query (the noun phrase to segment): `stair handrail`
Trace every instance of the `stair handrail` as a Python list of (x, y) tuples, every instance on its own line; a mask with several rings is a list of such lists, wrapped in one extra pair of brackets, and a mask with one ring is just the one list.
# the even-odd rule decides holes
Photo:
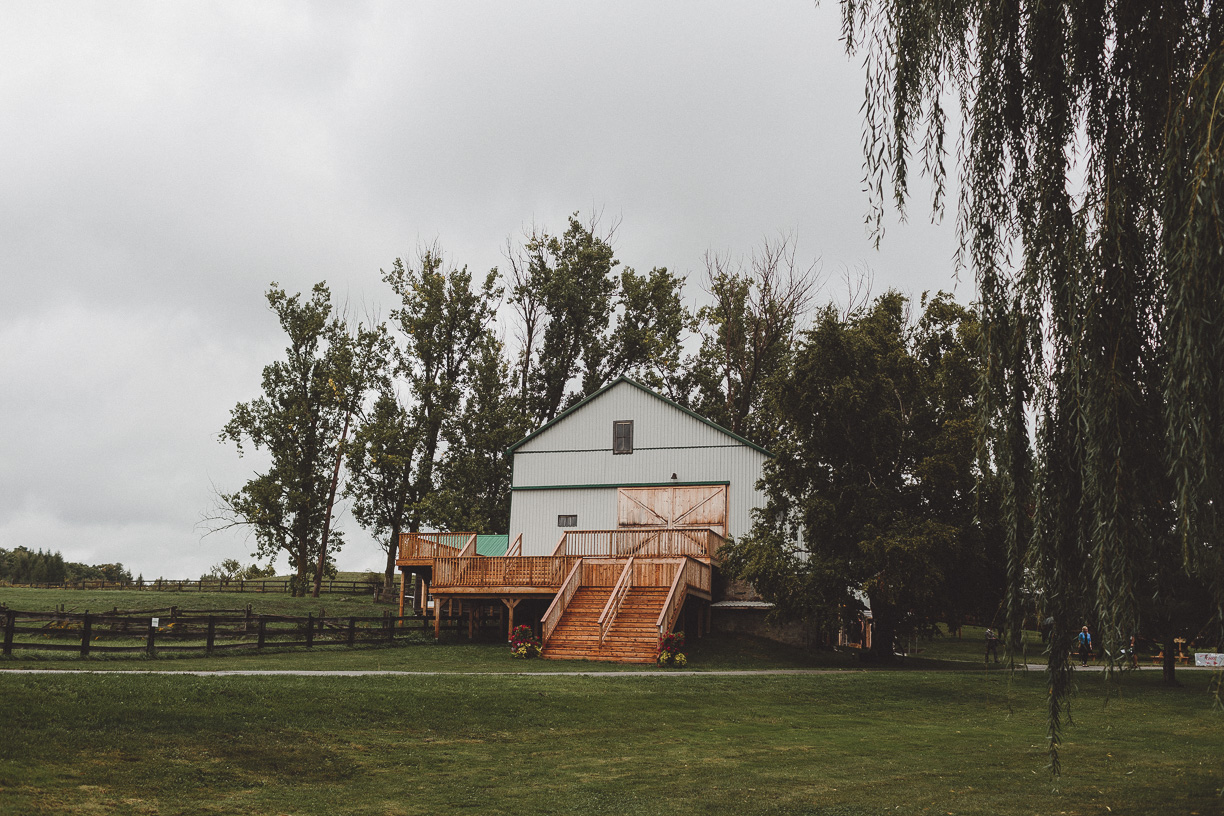
[(657, 622), (660, 649), (664, 638), (669, 633), (677, 618), (687, 591), (688, 583), (686, 579), (687, 568), (690, 558), (685, 556), (680, 562)]
[(476, 533), (473, 533), (459, 553), (458, 552), (459, 557), (474, 556), (478, 555), (476, 550), (478, 537)]
[(566, 554), (566, 542), (567, 532), (562, 532), (555, 548), (551, 555), (555, 557), (561, 556)]
[(580, 557), (574, 564), (547, 610), (542, 620), (541, 637), (542, 645), (546, 643), (558, 624), (567, 606), (581, 584), (583, 561)]
[(608, 601), (599, 617), (600, 639), (600, 646), (604, 644), (608, 632), (611, 628), (629, 590), (633, 584), (632, 580), (633, 574), (634, 558), (630, 556), (617, 582), (614, 586)]
[(508, 548), (505, 554), (506, 557), (521, 556), (522, 535), (524, 535), (520, 532)]

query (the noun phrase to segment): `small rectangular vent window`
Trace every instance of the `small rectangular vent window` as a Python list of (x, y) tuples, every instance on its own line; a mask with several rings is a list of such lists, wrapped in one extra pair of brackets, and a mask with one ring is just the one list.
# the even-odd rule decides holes
[(558, 527), (577, 527), (577, 514), (573, 515), (558, 515)]
[(633, 451), (633, 420), (628, 421), (614, 421), (614, 425), (613, 454), (631, 454)]

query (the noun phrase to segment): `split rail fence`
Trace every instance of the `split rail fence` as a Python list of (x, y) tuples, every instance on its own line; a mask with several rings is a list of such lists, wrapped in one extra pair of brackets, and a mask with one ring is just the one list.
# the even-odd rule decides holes
[[(114, 582), (99, 580), (86, 580), (57, 583), (29, 583), (3, 584), (10, 587), (50, 589), (157, 591), (183, 592), (286, 593), (292, 590), (291, 579), (257, 579), (251, 580), (233, 579), (228, 581), (206, 580), (178, 580), (156, 579), (137, 582)], [(370, 594), (381, 588), (381, 580), (374, 582), (362, 580), (324, 580), (319, 588), (322, 593)], [(313, 590), (313, 580), (309, 586)]]
[[(26, 612), (8, 609), (0, 610), (3, 620), (3, 656), (9, 656), (16, 650), (77, 652), (81, 657), (107, 653), (144, 653), (152, 658), (160, 653), (196, 652), (208, 655), (232, 650), (297, 647), (405, 644), (414, 641), (433, 641), (433, 617), (384, 615), (367, 617), (308, 615), (304, 617), (254, 614), (248, 611), (182, 611), (173, 608), (139, 613), (98, 613)], [(442, 616), (443, 628), (459, 630), (460, 616)]]

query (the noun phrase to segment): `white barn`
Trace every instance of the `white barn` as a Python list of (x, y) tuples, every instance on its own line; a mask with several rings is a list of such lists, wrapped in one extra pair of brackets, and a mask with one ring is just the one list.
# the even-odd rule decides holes
[(566, 529), (603, 530), (631, 527), (711, 527), (725, 536), (740, 537), (751, 529), (751, 511), (765, 500), (757, 485), (770, 452), (626, 377), (621, 377), (567, 410), (511, 448), (513, 470), (510, 536), (522, 533), (522, 555), (549, 555)]

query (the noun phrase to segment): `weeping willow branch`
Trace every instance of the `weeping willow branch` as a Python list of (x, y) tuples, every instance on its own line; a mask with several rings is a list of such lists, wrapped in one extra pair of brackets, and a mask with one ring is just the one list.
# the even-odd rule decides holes
[(1101, 0), (912, 3), (907, 0), (842, 0), (847, 49), (865, 54), (864, 153), (871, 222), (878, 235), (886, 199), (904, 210), (915, 154), (934, 187), (933, 212), (943, 210), (948, 106), (960, 102), (958, 260), (974, 269), (982, 318), (981, 455), (995, 458), (1003, 477), (1008, 573), (1006, 643), (1019, 646), (1022, 618), (1033, 612), (1049, 623), (1050, 765), (1057, 774), (1059, 734), (1068, 712), (1071, 638), (1081, 624), (1090, 623), (1110, 656), (1145, 625), (1170, 625), (1168, 581), (1175, 575), (1209, 588), (1218, 624), (1224, 619), (1224, 516), (1224, 319), (1224, 115), (1224, 5), (1210, 2), (1106, 3)]

